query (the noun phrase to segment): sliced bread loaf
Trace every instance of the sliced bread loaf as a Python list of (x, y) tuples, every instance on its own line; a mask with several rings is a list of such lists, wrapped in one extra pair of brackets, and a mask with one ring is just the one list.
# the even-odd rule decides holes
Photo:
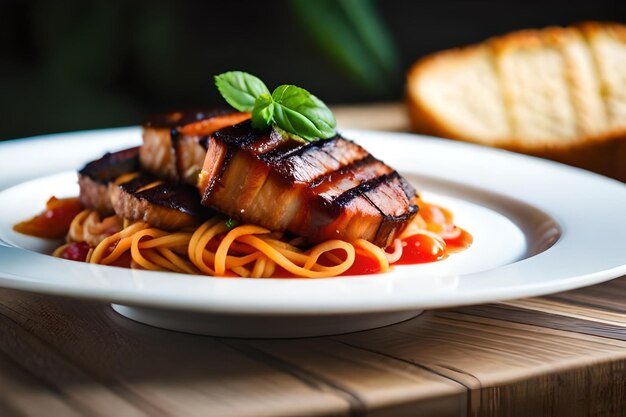
[(413, 126), (417, 132), (489, 145), (549, 158), (599, 172), (626, 181), (626, 25), (589, 22), (566, 28), (552, 27), (541, 30), (525, 30), (490, 39), (483, 43), (433, 54), (416, 62), (407, 74), (407, 101)]

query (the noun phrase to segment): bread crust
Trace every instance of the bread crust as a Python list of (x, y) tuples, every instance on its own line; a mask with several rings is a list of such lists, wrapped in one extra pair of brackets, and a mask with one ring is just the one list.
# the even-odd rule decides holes
[[(472, 141), (472, 137), (454, 130), (434, 112), (432, 110), (425, 98), (411, 93), (412, 89), (408, 88), (405, 99), (411, 121), (416, 132), (440, 137)], [(472, 45), (468, 46), (451, 49), (428, 55), (420, 59), (411, 66), (408, 73), (408, 85), (410, 86), (412, 82), (422, 80), (422, 75), (427, 73), (442, 62), (446, 63), (450, 60), (462, 60), (467, 56), (479, 53), (486, 46), (482, 45)]]
[[(428, 97), (421, 96), (417, 87), (420, 83), (429, 83), (429, 76), (441, 66), (456, 66), (454, 70), (463, 71), (463, 64), (470, 56), (484, 52), (486, 47), (496, 66), (496, 75), (502, 84), (502, 69), (498, 64), (499, 57), (511, 50), (546, 48), (563, 48), (575, 41), (592, 53), (590, 44), (595, 36), (602, 35), (626, 44), (626, 26), (617, 23), (583, 22), (573, 26), (523, 30), (488, 39), (482, 43), (438, 52), (421, 58), (412, 65), (407, 74), (406, 102), (409, 115), (414, 130), (419, 133), (489, 145), (546, 158), (597, 172), (626, 182), (626, 126), (596, 128), (597, 134), (587, 134), (591, 129), (585, 127), (587, 123), (577, 114), (577, 135), (569, 138), (559, 137), (551, 137), (531, 140), (511, 134), (507, 137), (488, 138), (484, 137), (477, 137), (470, 132), (459, 130), (456, 125), (447, 120), (433, 108)], [(577, 112), (585, 111), (584, 105), (574, 101), (586, 98), (573, 95), (572, 90), (577, 87), (571, 73), (567, 73), (572, 106), (582, 108)], [(502, 86), (503, 104), (510, 120), (511, 109), (506, 92), (507, 86)], [(606, 100), (602, 91), (598, 91), (596, 100)], [(603, 83), (595, 68), (598, 84)]]

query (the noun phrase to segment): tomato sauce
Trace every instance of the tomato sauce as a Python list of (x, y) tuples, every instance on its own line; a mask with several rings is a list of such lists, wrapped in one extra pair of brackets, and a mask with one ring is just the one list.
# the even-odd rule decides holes
[[(452, 212), (444, 208), (422, 202), (418, 227), (422, 230), (401, 240), (402, 252), (401, 257), (390, 265), (408, 265), (435, 262), (447, 258), (449, 254), (467, 249), (473, 242), (472, 235), (454, 224)], [(28, 220), (15, 225), (14, 230), (21, 233), (44, 238), (62, 238), (67, 235), (72, 221), (83, 209), (78, 198), (62, 198), (51, 197), (46, 204), (46, 209), (40, 214)], [(355, 262), (342, 275), (367, 275), (381, 272), (381, 266), (376, 256), (355, 245)], [(91, 248), (86, 242), (73, 242), (68, 245), (59, 256), (65, 259), (85, 262)], [(323, 257), (318, 261), (323, 265), (331, 266), (338, 260), (345, 259), (345, 255), (341, 250), (333, 252), (327, 259)], [(130, 267), (132, 262), (131, 253), (126, 253), (111, 265), (117, 266)], [(277, 265), (273, 277), (278, 278), (296, 278), (293, 274)], [(244, 255), (250, 252), (246, 245), (235, 242), (232, 248), (237, 255)], [(216, 250), (222, 235), (219, 235), (208, 243), (208, 250)], [(387, 249), (389, 255), (393, 256), (391, 250), (400, 250), (393, 247)]]
[[(402, 249), (402, 254), (399, 260), (390, 265), (408, 265), (428, 263), (442, 260), (448, 257), (450, 253), (461, 251), (468, 248), (471, 244), (473, 240), (472, 235), (460, 228), (456, 228), (455, 237), (447, 239), (443, 239), (445, 244), (426, 234), (418, 234), (407, 237), (401, 241)], [(355, 260), (352, 266), (345, 272), (341, 276), (358, 275), (366, 275), (379, 273), (381, 270), (378, 260), (360, 248), (355, 248)], [(277, 265), (273, 278), (295, 278), (297, 277)], [(337, 252), (335, 255), (340, 256)]]
[(370, 256), (365, 252), (357, 248), (355, 251), (355, 260), (352, 266), (345, 272), (340, 275), (360, 275), (373, 274), (377, 273), (381, 271), (380, 264), (378, 261)]
[(402, 242), (403, 249), (401, 258), (393, 264), (403, 265), (433, 262), (441, 260), (447, 257), (447, 253), (445, 247), (439, 242), (430, 236), (423, 234), (417, 234), (404, 239)]
[(53, 196), (47, 201), (45, 211), (29, 220), (14, 225), (14, 230), (20, 233), (43, 238), (59, 239), (65, 237), (69, 230), (71, 223), (75, 216), (81, 212), (83, 208), (78, 198), (67, 198), (59, 199)]
[(447, 251), (451, 253), (458, 252), (467, 249), (473, 242), (473, 238), (471, 234), (464, 230), (459, 228), (460, 232), (456, 237), (448, 239), (448, 238), (444, 239), (446, 246)]

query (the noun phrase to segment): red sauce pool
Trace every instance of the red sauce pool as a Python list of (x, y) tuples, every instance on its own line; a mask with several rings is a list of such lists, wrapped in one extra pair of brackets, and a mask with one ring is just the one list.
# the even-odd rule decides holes
[(417, 234), (402, 240), (403, 251), (401, 258), (393, 265), (402, 265), (426, 263), (438, 261), (447, 257), (447, 253), (444, 247), (438, 241), (427, 235), (421, 234)]
[(79, 214), (83, 209), (78, 198), (68, 198), (58, 199), (52, 196), (47, 202), (45, 211), (29, 220), (16, 224), (13, 228), (17, 232), (37, 237), (59, 239), (64, 237), (67, 233), (71, 223), (75, 216)]
[(458, 252), (467, 249), (473, 242), (473, 238), (471, 234), (461, 228), (461, 233), (456, 237), (452, 239), (445, 239), (447, 251), (451, 253)]
[(362, 251), (356, 248), (355, 255), (355, 260), (352, 266), (345, 272), (340, 275), (359, 275), (374, 274), (380, 272), (380, 267), (379, 262), (366, 254)]

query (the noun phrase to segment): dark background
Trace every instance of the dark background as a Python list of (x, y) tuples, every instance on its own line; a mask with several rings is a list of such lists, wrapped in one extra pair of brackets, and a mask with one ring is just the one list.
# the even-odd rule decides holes
[[(227, 70), (238, 69), (257, 74), (271, 89), (284, 82), (306, 87), (329, 104), (400, 100), (403, 95), (404, 74), (414, 60), (433, 51), (472, 43), (516, 29), (568, 24), (586, 20), (626, 21), (626, 1), (534, 1), (514, 2), (492, 1), (380, 1), (352, 0), (211, 1), (137, 0), (81, 1), (0, 1), (0, 110), (0, 140), (36, 134), (137, 124), (149, 113), (180, 108), (221, 105), (222, 101), (212, 85), (212, 76)], [(380, 54), (362, 47), (368, 35)], [(354, 8), (371, 14), (354, 23)], [(358, 33), (364, 27), (373, 28), (368, 34)], [(374, 25), (366, 23), (373, 15)]]

